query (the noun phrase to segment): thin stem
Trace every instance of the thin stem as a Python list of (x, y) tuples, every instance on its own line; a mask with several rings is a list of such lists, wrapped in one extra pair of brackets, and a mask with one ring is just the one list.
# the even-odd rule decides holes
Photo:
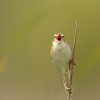
[(68, 96), (68, 100), (71, 100), (71, 94), (69, 92)]
[(69, 88), (68, 86), (69, 90), (67, 90), (68, 94), (68, 100), (71, 100), (72, 90), (72, 85), (73, 73), (75, 62), (75, 50), (76, 42), (77, 28), (77, 19), (76, 22), (75, 30), (74, 39), (72, 52), (72, 58), (70, 63), (69, 64), (70, 77), (69, 78)]

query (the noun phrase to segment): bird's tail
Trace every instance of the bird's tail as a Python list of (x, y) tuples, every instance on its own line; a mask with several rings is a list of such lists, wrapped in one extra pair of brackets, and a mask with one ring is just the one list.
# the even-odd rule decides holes
[(64, 88), (67, 93), (68, 93), (68, 91), (70, 88), (70, 71), (69, 69), (66, 73), (62, 74), (63, 82)]

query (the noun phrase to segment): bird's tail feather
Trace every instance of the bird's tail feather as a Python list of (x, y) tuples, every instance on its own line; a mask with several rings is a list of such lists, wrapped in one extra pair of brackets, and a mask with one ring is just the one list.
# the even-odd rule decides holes
[(70, 87), (70, 70), (67, 71), (67, 72), (62, 75), (64, 88), (66, 92), (67, 92), (67, 91)]

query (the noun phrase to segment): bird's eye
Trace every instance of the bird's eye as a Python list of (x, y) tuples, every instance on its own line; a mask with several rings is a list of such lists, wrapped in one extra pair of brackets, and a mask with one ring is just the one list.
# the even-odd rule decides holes
[(64, 37), (63, 33), (62, 35), (61, 33), (62, 37)]
[(53, 37), (56, 38), (56, 36)]
[[(56, 34), (55, 33), (54, 38), (57, 38), (58, 36), (58, 34)], [(62, 34), (60, 34), (63, 39), (64, 37), (64, 35)]]
[(64, 35), (62, 35), (62, 38), (64, 38)]
[(57, 36), (57, 34), (55, 34), (54, 37), (55, 39)]

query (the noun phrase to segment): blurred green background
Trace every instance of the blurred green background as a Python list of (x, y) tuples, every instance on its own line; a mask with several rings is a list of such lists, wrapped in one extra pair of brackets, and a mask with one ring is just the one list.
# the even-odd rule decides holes
[(66, 39), (72, 48), (76, 17), (78, 21), (78, 31), (76, 51), (76, 58), (77, 66), (75, 67), (73, 85), (74, 91), (73, 100), (99, 100), (100, 98), (100, 40), (100, 0), (61, 0), (0, 0), (0, 100), (66, 100), (67, 97), (62, 84), (61, 77), (55, 66), (52, 62), (49, 55), (50, 47), (53, 39), (53, 35), (59, 32), (64, 33)]

